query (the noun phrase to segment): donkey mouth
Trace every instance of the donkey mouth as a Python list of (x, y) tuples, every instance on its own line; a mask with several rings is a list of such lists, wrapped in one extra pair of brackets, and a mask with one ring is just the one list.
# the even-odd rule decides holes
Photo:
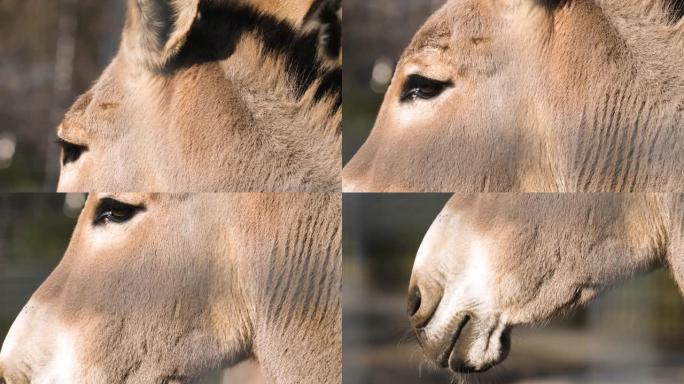
[[(510, 341), (511, 329), (504, 327), (500, 324), (496, 324), (488, 331), (486, 344), (476, 342), (470, 345), (463, 345), (464, 342), (468, 342), (472, 335), (465, 335), (466, 333), (471, 334), (477, 331), (472, 328), (476, 326), (471, 316), (465, 316), (459, 324), (457, 330), (444, 351), (440, 354), (439, 365), (443, 368), (448, 368), (455, 373), (460, 373), (464, 374), (473, 373), (481, 373), (487, 371), (505, 360), (510, 351), (511, 343)], [(465, 348), (468, 352), (463, 352)]]
[(468, 315), (465, 315), (463, 319), (460, 322), (448, 344), (446, 345), (446, 349), (440, 354), (437, 360), (440, 367), (443, 368), (450, 368), (449, 363), (452, 359), (456, 345), (464, 329), (470, 320), (472, 318)]

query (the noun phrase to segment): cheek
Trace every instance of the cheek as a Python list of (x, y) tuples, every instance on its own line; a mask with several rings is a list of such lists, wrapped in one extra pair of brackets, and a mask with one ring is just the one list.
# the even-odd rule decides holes
[(451, 107), (452, 99), (442, 95), (437, 98), (432, 100), (417, 100), (413, 102), (403, 103), (395, 103), (388, 110), (388, 115), (392, 117), (386, 120), (390, 122), (392, 131), (397, 134), (401, 134), (414, 135), (441, 129), (450, 121), (455, 117)]
[[(129, 308), (138, 308), (138, 302), (127, 303), (128, 300), (138, 301), (150, 298), (155, 295), (159, 298), (176, 295), (185, 295), (186, 291), (196, 289), (198, 284), (207, 280), (207, 261), (200, 237), (192, 238), (192, 228), (188, 228), (182, 220), (175, 224), (180, 227), (176, 231), (160, 230), (174, 226), (173, 222), (154, 217), (148, 211), (144, 217), (134, 218), (126, 224), (117, 224), (111, 223), (95, 228), (89, 232), (87, 237), (82, 239), (79, 248), (87, 251), (78, 253), (78, 275), (89, 278), (79, 281), (84, 290), (94, 289), (93, 295), (101, 296), (108, 302), (118, 302)], [(120, 297), (107, 297), (114, 292), (120, 292)], [(99, 293), (104, 289), (105, 294)]]
[(430, 106), (425, 103), (419, 101), (412, 104), (404, 104), (396, 106), (394, 109), (392, 125), (400, 132), (410, 132), (409, 130), (417, 129), (419, 126), (430, 125), (430, 121), (432, 117), (432, 112), (434, 112)]
[(494, 261), (495, 279), (495, 296), (497, 304), (511, 322), (523, 324), (535, 323), (549, 317), (573, 296), (572, 285), (565, 281), (563, 271), (558, 269), (562, 261), (554, 257), (550, 257), (553, 253), (542, 245), (529, 241), (522, 241), (519, 235), (512, 238), (502, 236), (502, 243), (507, 245), (498, 247)]
[(525, 241), (525, 235), (517, 233), (507, 235), (502, 233), (497, 235), (499, 245), (493, 251), (493, 268), (496, 272), (497, 302), (504, 308), (517, 308), (534, 299), (544, 277), (550, 275), (535, 254), (536, 245)]
[[(147, 220), (136, 220), (135, 216), (130, 223), (122, 224), (110, 223), (83, 229), (77, 238), (73, 238), (64, 259), (69, 261), (67, 278), (62, 283), (66, 290), (64, 296), (71, 309), (78, 311), (87, 304), (116, 302), (125, 298), (117, 293), (123, 293), (139, 285), (135, 280), (144, 280), (144, 276), (154, 272), (153, 264), (157, 255), (155, 251), (158, 247), (153, 243), (154, 237), (147, 234), (153, 229)], [(88, 227), (91, 227), (91, 222), (81, 223)]]
[(67, 192), (82, 192), (89, 189), (86, 186), (86, 182), (89, 178), (90, 161), (84, 159), (78, 162), (70, 164), (61, 168), (57, 191), (62, 193)]
[(94, 256), (100, 255), (105, 256), (108, 258), (116, 257), (119, 250), (126, 251), (121, 247), (125, 244), (131, 245), (131, 233), (130, 228), (126, 228), (127, 225), (109, 224), (92, 230), (91, 230), (87, 239), (85, 249)]
[(498, 266), (502, 264), (497, 262), (497, 270), (504, 271), (496, 274), (494, 288), (494, 294), (499, 307), (503, 310), (509, 310), (517, 308), (523, 305), (531, 299), (533, 290), (534, 282), (520, 275), (517, 270), (510, 268), (510, 266)]
[[(385, 138), (393, 141), (405, 149), (403, 156), (418, 154), (425, 159), (428, 153), (432, 162), (439, 158), (448, 163), (453, 161), (454, 149), (464, 146), (463, 140), (470, 135), (478, 135), (477, 128), (477, 121), (472, 118), (480, 115), (479, 111), (465, 111), (469, 106), (462, 105), (462, 101), (456, 94), (452, 93), (447, 95), (443, 95), (433, 100), (418, 100), (412, 103), (397, 104), (387, 110), (386, 117), (381, 119), (385, 128)], [(387, 149), (396, 152), (396, 147)], [(416, 168), (415, 164), (410, 168)]]

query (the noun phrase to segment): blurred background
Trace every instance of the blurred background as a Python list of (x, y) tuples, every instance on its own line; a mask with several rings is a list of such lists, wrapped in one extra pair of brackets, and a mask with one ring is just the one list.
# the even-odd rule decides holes
[(343, 47), (344, 51), (343, 82), (344, 115), (343, 124), (343, 160), (345, 164), (361, 146), (370, 132), (386, 89), (389, 84), (399, 57), (415, 33), (431, 14), (443, 4), (446, 0), (343, 0)]
[(67, 200), (65, 195), (53, 194), (0, 194), (0, 340), (4, 340), (6, 334), (13, 320), (38, 286), (42, 283), (58, 263), (66, 249), (83, 200), (82, 195), (73, 195)]
[[(84, 194), (38, 194), (0, 194), (0, 345), (2, 345), (12, 323), (33, 293), (48, 276), (60, 261), (69, 243), (70, 237), (86, 198)], [(265, 384), (258, 365), (250, 361), (229, 370), (209, 374), (198, 384)]]
[(65, 112), (79, 94), (87, 90), (116, 53), (125, 16), (125, 0), (0, 0), (0, 191), (55, 191), (59, 169), (59, 150), (55, 142), (55, 131)]
[[(381, 383), (406, 384), (446, 384), (460, 381), (445, 370), (436, 371), (424, 363), (423, 356), (411, 332), (406, 313), (406, 295), (414, 257), (423, 236), (450, 196), (441, 194), (346, 194), (343, 198), (343, 302), (344, 382), (351, 384)], [(664, 270), (628, 282), (608, 292), (584, 309), (537, 329), (514, 329), (511, 352), (506, 362), (483, 375), (471, 376), (469, 382), (482, 383), (553, 384), (635, 384), (640, 383), (671, 384), (684, 382), (684, 303), (673, 281)]]

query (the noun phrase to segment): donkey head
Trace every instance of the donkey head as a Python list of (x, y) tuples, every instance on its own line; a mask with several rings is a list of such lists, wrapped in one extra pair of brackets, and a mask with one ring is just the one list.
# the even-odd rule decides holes
[(414, 265), (409, 291), (408, 309), (410, 321), (427, 356), (438, 365), (460, 372), (483, 371), (500, 362), (506, 357), (510, 347), (510, 331), (513, 326), (540, 323), (566, 310), (586, 303), (603, 290), (616, 282), (664, 263), (668, 227), (662, 213), (663, 201), (650, 196), (595, 195), (482, 195), (473, 197), (453, 197), (431, 226), (420, 247)]
[[(450, 0), (423, 25), (401, 57), (370, 136), (342, 172), (345, 191), (388, 191), (477, 192), (586, 190), (591, 191), (639, 190), (670, 191), (683, 184), (673, 174), (684, 161), (683, 148), (667, 137), (680, 137), (682, 90), (684, 83), (681, 68), (682, 22), (678, 26), (668, 25), (665, 11), (656, 5), (641, 13), (639, 7), (622, 1), (602, 1), (600, 6), (589, 0), (567, 1), (539, 0)], [(667, 160), (651, 152), (669, 147)]]
[(249, 349), (248, 312), (244, 303), (244, 293), (237, 282), (238, 270), (236, 263), (232, 262), (223, 215), (203, 215), (203, 220), (197, 220), (196, 213), (226, 211), (228, 207), (198, 196), (131, 195), (90, 195), (82, 212), (63, 260), (36, 292), (16, 320), (3, 346), (1, 357), (6, 383), (95, 382), (157, 382), (180, 383), (187, 382), (208, 368), (240, 360)]
[(273, 2), (252, 0), (129, 0), (127, 19), (119, 52), (94, 86), (77, 100), (58, 129), (59, 140), (62, 145), (62, 166), (58, 189), (62, 191), (162, 191), (333, 190), (339, 187), (340, 137), (340, 64), (338, 0)]
[(39, 383), (193, 383), (209, 370), (230, 366), (250, 356), (255, 357), (268, 377), (276, 377), (284, 383), (333, 381), (341, 375), (339, 328), (339, 296), (335, 288), (339, 287), (339, 208), (329, 196), (191, 194), (181, 195), (102, 194), (90, 196), (80, 216), (68, 248), (60, 264), (34, 294), (14, 323), (0, 353), (0, 380), (10, 384)]

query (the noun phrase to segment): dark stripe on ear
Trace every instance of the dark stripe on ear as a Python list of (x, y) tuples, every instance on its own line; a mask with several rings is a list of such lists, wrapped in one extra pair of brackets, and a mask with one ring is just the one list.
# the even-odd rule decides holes
[(554, 10), (563, 6), (566, 4), (568, 0), (538, 0), (538, 3), (543, 6), (550, 10)]
[(295, 96), (299, 100), (323, 71), (317, 57), (318, 35), (315, 31), (305, 34), (298, 33), (290, 23), (260, 12), (249, 6), (243, 5), (232, 5), (203, 1), (200, 6), (201, 17), (195, 22), (184, 48), (179, 54), (176, 65), (182, 67), (197, 63), (222, 60), (231, 56), (244, 33), (252, 33), (263, 43), (263, 55), (283, 58), (287, 66), (288, 73), (295, 88)]
[(319, 29), (319, 34), (322, 38), (323, 50), (326, 55), (332, 59), (336, 59), (340, 56), (341, 52), (342, 25), (337, 13), (341, 7), (341, 0), (315, 0), (303, 20), (303, 24), (310, 23), (315, 23), (320, 24)]
[(324, 25), (325, 45), (325, 49), (330, 58), (335, 59), (339, 57), (341, 53), (342, 31), (342, 27), (340, 21), (334, 8), (327, 8), (325, 12), (321, 14), (321, 21)]
[(314, 97), (317, 102), (328, 96), (334, 97), (333, 111), (335, 112), (342, 106), (342, 95), (340, 91), (342, 82), (342, 71), (339, 67), (326, 73), (321, 79)]
[(331, 0), (314, 0), (312, 4), (303, 19), (304, 23), (305, 23), (314, 19), (317, 17), (316, 15), (323, 6)]
[(668, 13), (670, 17), (670, 24), (676, 24), (684, 15), (684, 0), (670, 0), (667, 9)]

